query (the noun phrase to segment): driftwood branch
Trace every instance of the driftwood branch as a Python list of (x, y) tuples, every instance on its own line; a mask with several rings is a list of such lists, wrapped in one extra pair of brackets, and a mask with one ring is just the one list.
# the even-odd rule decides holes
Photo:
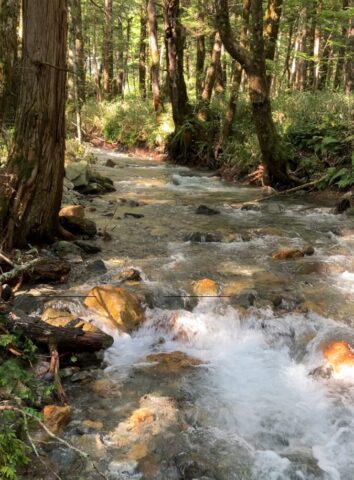
[(16, 278), (26, 271), (28, 271), (38, 263), (40, 259), (36, 259), (32, 260), (24, 264), (16, 266), (11, 270), (10, 271), (0, 275), (0, 284), (5, 283), (10, 280)]

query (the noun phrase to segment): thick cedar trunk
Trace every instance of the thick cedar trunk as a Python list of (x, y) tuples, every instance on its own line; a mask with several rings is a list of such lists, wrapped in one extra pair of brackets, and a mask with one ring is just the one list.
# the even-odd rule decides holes
[(202, 95), (202, 99), (204, 103), (209, 104), (211, 99), (213, 89), (216, 81), (217, 75), (221, 70), (221, 50), (222, 44), (220, 35), (217, 30), (214, 37), (214, 41), (211, 56), (211, 60), (210, 64), (207, 69)]
[(251, 34), (250, 45), (250, 51), (235, 40), (230, 25), (228, 0), (216, 0), (217, 14), (217, 23), (224, 46), (234, 59), (240, 63), (245, 70), (248, 78), (250, 98), (252, 106), (253, 117), (266, 174), (266, 181), (275, 186), (286, 186), (290, 181), (287, 171), (287, 161), (283, 149), (281, 140), (277, 134), (272, 115), (266, 72), (263, 31), (262, 0), (251, 0), (250, 7), (250, 30)]
[(110, 98), (112, 94), (113, 70), (113, 19), (112, 0), (105, 0), (104, 9), (104, 28), (103, 51), (103, 91), (106, 98)]
[(155, 0), (148, 0), (147, 11), (148, 16), (149, 36), (149, 42), (151, 58), (151, 80), (153, 99), (153, 103), (155, 112), (158, 112), (161, 106), (160, 81), (159, 77), (160, 73), (160, 57), (158, 45), (157, 27), (156, 8), (155, 4)]
[(198, 20), (201, 24), (199, 27), (200, 31), (196, 38), (196, 97), (199, 101), (201, 98), (204, 86), (203, 84), (204, 76), (205, 51), (205, 36), (203, 32), (203, 26), (204, 16), (200, 11), (198, 14)]
[(184, 30), (180, 22), (180, 9), (179, 0), (164, 0), (164, 23), (167, 67), (173, 118), (176, 130), (182, 125), (191, 112), (191, 109), (188, 100), (187, 91), (183, 73)]
[(17, 60), (18, 43), (17, 36), (17, 27), (19, 12), (19, 0), (1, 0), (0, 3), (0, 126), (6, 118), (10, 109), (14, 113), (16, 105), (17, 93), (14, 68)]
[(146, 51), (147, 29), (147, 22), (146, 5), (145, 0), (144, 1), (141, 11), (140, 18), (140, 29), (139, 52), (139, 91), (142, 98), (146, 99)]
[(81, 0), (68, 0), (68, 3), (70, 11), (70, 29), (72, 48), (74, 55), (74, 62), (75, 74), (77, 78), (76, 81), (78, 98), (81, 105), (85, 102), (86, 94), (86, 78), (85, 59), (84, 44), (82, 28), (82, 21)]
[(65, 110), (67, 17), (66, 0), (35, 0), (37, 1), (23, 0), (23, 48), (21, 90), (15, 125), (14, 144), (5, 169), (1, 172), (0, 211), (0, 227), (3, 245), (8, 248), (15, 246), (24, 246), (29, 239), (43, 240), (54, 236), (58, 225), (58, 213), (61, 202), (64, 172)]

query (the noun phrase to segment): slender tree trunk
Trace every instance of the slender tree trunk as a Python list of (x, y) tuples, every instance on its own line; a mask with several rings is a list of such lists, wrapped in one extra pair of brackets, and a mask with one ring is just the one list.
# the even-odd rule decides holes
[[(282, 13), (283, 0), (268, 0), (268, 5), (265, 13), (264, 28), (265, 50), (265, 56), (266, 60), (270, 61), (274, 61), (279, 31), (280, 21)], [(268, 71), (267, 76), (268, 88), (270, 92), (271, 87), (272, 77), (272, 73)]]
[(155, 0), (148, 0), (147, 11), (148, 16), (149, 36), (149, 42), (151, 57), (151, 82), (153, 98), (153, 104), (156, 113), (160, 110), (162, 102), (161, 103), (160, 86), (160, 61), (158, 43), (157, 26), (157, 22)]
[(27, 241), (53, 238), (58, 226), (58, 213), (61, 202), (64, 172), (65, 113), (67, 17), (66, 0), (23, 0), (23, 48), (21, 90), (17, 112), (13, 147), (7, 164), (2, 173), (0, 197), (0, 228), (4, 247), (23, 246)]
[(296, 63), (296, 88), (300, 91), (304, 91), (306, 87), (307, 81), (307, 70), (308, 62), (305, 57), (307, 53), (308, 22), (308, 9), (306, 5), (301, 12), (300, 31), (298, 41), (298, 50), (299, 54)]
[(81, 144), (82, 140), (81, 115), (82, 100), (80, 97), (80, 91), (83, 91), (80, 89), (81, 79), (79, 75), (80, 69), (79, 65), (78, 52), (76, 46), (76, 39), (77, 35), (76, 22), (77, 18), (73, 17), (74, 11), (72, 7), (72, 0), (69, 0), (68, 4), (69, 6), (68, 12), (69, 30), (69, 65), (72, 72), (69, 77), (69, 98), (73, 99), (75, 108), (76, 120), (77, 139)]
[[(196, 69), (195, 67), (196, 73), (196, 99), (200, 101), (204, 87), (204, 74), (205, 52), (205, 35), (203, 32), (203, 28), (204, 18), (203, 11), (199, 10), (198, 15), (198, 21), (199, 25), (198, 27), (200, 31), (196, 37)], [(199, 3), (199, 7), (201, 10), (202, 6)]]
[(220, 60), (221, 56), (221, 50), (222, 44), (220, 35), (217, 30), (214, 37), (214, 42), (211, 55), (211, 61), (209, 66), (208, 66), (205, 78), (203, 91), (202, 92), (202, 99), (205, 104), (209, 104), (211, 99), (212, 93), (216, 79), (218, 71), (221, 71), (221, 64)]
[[(344, 72), (346, 44), (347, 34), (347, 25), (343, 25), (341, 35), (339, 40), (340, 44), (337, 55), (337, 61), (334, 82), (333, 86), (337, 91), (343, 83)], [(345, 12), (349, 5), (349, 0), (343, 0), (342, 5), (343, 11)]]
[(19, 14), (19, 0), (0, 0), (0, 128), (9, 110), (15, 111), (16, 106), (17, 92), (14, 69), (17, 58), (18, 47), (17, 32), (17, 26)]
[(127, 86), (128, 92), (130, 88), (129, 83), (129, 70), (130, 50), (131, 29), (131, 27), (133, 18), (132, 17), (127, 19), (127, 28), (126, 37), (125, 54), (123, 64), (124, 62), (124, 82)]
[(354, 46), (354, 20), (352, 17), (349, 21), (348, 31), (347, 48), (347, 53), (346, 68), (345, 67), (346, 72), (345, 91), (348, 95), (354, 91), (354, 62), (353, 58)]
[(104, 28), (103, 51), (103, 91), (106, 98), (110, 98), (112, 94), (113, 70), (113, 11), (112, 0), (105, 0), (104, 7)]
[(77, 78), (77, 87), (79, 100), (81, 104), (85, 103), (86, 93), (86, 76), (85, 59), (82, 19), (81, 0), (69, 0), (68, 2), (70, 13), (70, 32), (73, 44), (72, 47), (75, 58), (75, 67)]
[[(319, 86), (320, 78), (320, 52), (322, 33), (322, 29), (320, 24), (317, 20), (314, 35), (315, 35), (314, 42), (314, 48), (313, 52), (314, 60), (314, 75), (313, 90), (317, 90)], [(322, 9), (322, 0), (316, 0), (316, 19), (320, 16)]]
[(184, 45), (184, 29), (181, 24), (180, 19), (180, 4), (179, 0), (164, 0), (164, 23), (167, 67), (172, 108), (173, 118), (176, 130), (182, 125), (191, 112), (191, 109), (188, 100), (187, 91), (183, 73), (184, 59), (183, 53)]
[(118, 50), (116, 55), (117, 57), (117, 68), (116, 87), (116, 91), (117, 95), (122, 96), (124, 92), (124, 85), (125, 81), (124, 74), (124, 48), (123, 31), (123, 27), (122, 18), (118, 16), (118, 25), (117, 29), (118, 39)]
[(97, 54), (97, 46), (96, 25), (96, 20), (94, 17), (93, 24), (93, 70), (95, 86), (96, 96), (96, 101), (101, 103), (102, 99), (101, 79), (101, 75), (100, 68), (98, 67)]
[(143, 1), (140, 17), (140, 29), (139, 52), (139, 91), (142, 98), (146, 99), (146, 52), (147, 30), (147, 15), (146, 11), (147, 7), (146, 0)]
[(328, 38), (323, 39), (324, 41), (323, 49), (320, 63), (321, 65), (320, 67), (318, 80), (317, 87), (320, 91), (326, 88), (326, 84), (329, 71), (330, 58), (331, 50), (331, 44), (330, 40), (331, 36), (331, 32), (327, 37)]
[(254, 122), (266, 173), (266, 181), (275, 186), (286, 186), (290, 180), (287, 171), (287, 160), (281, 140), (278, 135), (273, 120), (267, 80), (263, 32), (263, 17), (262, 0), (251, 0), (250, 9), (250, 30), (251, 34), (250, 45), (250, 50), (246, 49), (235, 40), (230, 25), (228, 0), (216, 0), (217, 14), (217, 24), (224, 45), (233, 58), (241, 64), (245, 70), (247, 75)]

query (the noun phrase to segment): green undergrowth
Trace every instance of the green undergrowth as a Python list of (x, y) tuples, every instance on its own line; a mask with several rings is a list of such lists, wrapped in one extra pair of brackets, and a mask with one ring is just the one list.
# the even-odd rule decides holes
[[(31, 450), (28, 444), (28, 438), (29, 418), (26, 413), (32, 417), (39, 416), (37, 408), (39, 408), (45, 399), (49, 397), (52, 391), (52, 387), (38, 380), (30, 370), (36, 359), (37, 348), (31, 341), (20, 333), (13, 334), (6, 331), (7, 320), (4, 315), (0, 315), (0, 480), (16, 480), (18, 476), (18, 469), (28, 463)], [(17, 410), (5, 409), (11, 406)]]

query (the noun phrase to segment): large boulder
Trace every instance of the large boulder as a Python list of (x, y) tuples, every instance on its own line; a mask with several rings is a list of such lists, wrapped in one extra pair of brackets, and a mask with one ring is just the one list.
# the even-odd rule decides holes
[(61, 225), (68, 231), (76, 235), (86, 235), (89, 237), (93, 237), (97, 234), (97, 230), (96, 225), (93, 221), (88, 219), (76, 216), (61, 216), (60, 221)]
[(88, 185), (90, 178), (90, 172), (88, 163), (84, 160), (77, 162), (71, 162), (66, 165), (65, 170), (65, 175), (68, 180), (76, 187), (82, 187)]
[(125, 332), (130, 332), (139, 326), (145, 319), (144, 311), (137, 297), (133, 294), (122, 288), (110, 285), (104, 285), (93, 288), (89, 293), (84, 302), (85, 306), (97, 312), (102, 318), (107, 320), (108, 326), (114, 326)]
[(70, 205), (63, 207), (59, 212), (59, 216), (62, 217), (73, 217), (84, 218), (85, 214), (85, 210), (83, 206), (81, 205)]

